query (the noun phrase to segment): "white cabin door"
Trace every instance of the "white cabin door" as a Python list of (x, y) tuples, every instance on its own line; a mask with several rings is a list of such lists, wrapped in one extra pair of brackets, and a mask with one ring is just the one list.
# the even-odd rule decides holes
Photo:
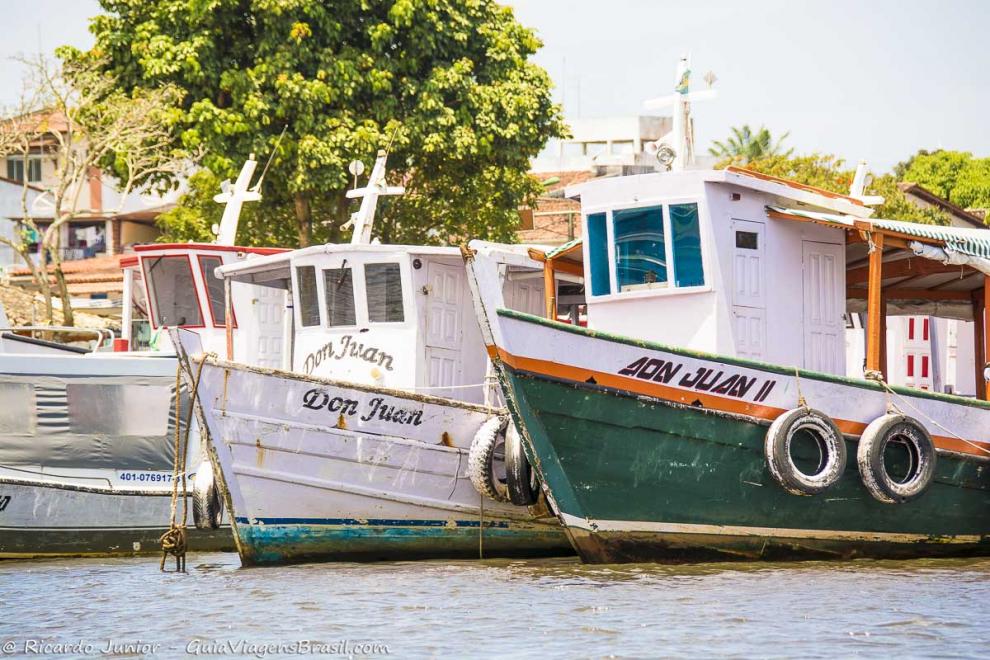
[(819, 372), (841, 375), (845, 373), (845, 362), (844, 255), (844, 245), (803, 241), (803, 281), (804, 367)]
[(252, 291), (251, 308), (252, 312), (251, 327), (247, 329), (248, 340), (254, 348), (255, 355), (246, 359), (251, 363), (262, 367), (279, 369), (284, 367), (282, 354), (285, 328), (284, 316), (287, 312), (286, 307), (286, 290), (264, 286), (253, 286)]
[(508, 308), (514, 310), (542, 317), (545, 312), (542, 280), (534, 278), (507, 282), (503, 291), (506, 304)]
[[(432, 262), (428, 262), (427, 269), (429, 288), (426, 303), (427, 330), (426, 335), (426, 358), (429, 377), (428, 386), (432, 388), (450, 386), (459, 384), (461, 354), (463, 297), (465, 285), (465, 272), (463, 268)], [(445, 392), (430, 392), (444, 397)]]
[(766, 359), (766, 341), (765, 248), (765, 227), (763, 223), (733, 219), (733, 280), (732, 311), (737, 356), (760, 360)]

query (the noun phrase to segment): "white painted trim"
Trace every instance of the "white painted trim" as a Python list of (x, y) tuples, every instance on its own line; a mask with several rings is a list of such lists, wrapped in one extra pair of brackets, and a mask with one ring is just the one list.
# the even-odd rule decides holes
[(582, 518), (561, 512), (560, 517), (565, 526), (593, 532), (654, 533), (710, 535), (741, 537), (753, 537), (796, 538), (820, 540), (911, 543), (936, 540), (940, 543), (979, 543), (983, 538), (978, 535), (965, 535), (934, 537), (924, 534), (909, 534), (878, 532), (782, 528), (654, 522), (597, 520)]

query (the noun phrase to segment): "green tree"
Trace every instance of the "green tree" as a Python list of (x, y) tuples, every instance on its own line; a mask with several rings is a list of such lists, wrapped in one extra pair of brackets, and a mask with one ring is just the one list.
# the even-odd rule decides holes
[[(846, 167), (845, 161), (835, 155), (814, 153), (806, 156), (789, 157), (781, 155), (771, 156), (749, 162), (745, 167), (765, 174), (785, 178), (840, 194), (848, 194), (855, 172), (853, 168)], [(875, 207), (873, 217), (931, 224), (947, 225), (950, 221), (945, 214), (933, 208), (921, 208), (910, 201), (897, 186), (897, 178), (893, 174), (873, 175), (864, 194), (884, 196), (884, 203)], [(733, 164), (732, 159), (726, 159), (715, 167), (724, 167)]]
[(724, 142), (716, 140), (709, 150), (710, 154), (719, 158), (732, 160), (736, 164), (743, 164), (763, 158), (774, 156), (790, 157), (794, 149), (783, 150), (782, 143), (790, 135), (787, 131), (776, 140), (773, 139), (769, 130), (762, 126), (754, 133), (748, 124), (741, 127), (731, 127), (731, 136)]
[(970, 152), (964, 152), (941, 150), (930, 152), (922, 150), (905, 162), (898, 164), (894, 169), (902, 180), (918, 184), (938, 195), (964, 208), (990, 208), (990, 158), (975, 158)]
[(238, 237), (241, 242), (305, 244), (343, 239), (339, 228), (357, 205), (343, 196), (352, 183), (346, 164), (360, 158), (370, 168), (378, 149), (390, 147), (390, 181), (403, 183), (408, 191), (405, 197), (383, 199), (375, 233), (385, 241), (445, 242), (474, 236), (510, 241), (518, 218), (517, 207), (539, 193), (539, 183), (525, 175), (529, 161), (549, 138), (566, 134), (559, 108), (551, 102), (549, 75), (528, 59), (541, 45), (534, 33), (517, 22), (511, 10), (488, 0), (157, 0), (99, 0), (106, 13), (91, 21), (96, 44), (90, 55), (106, 59), (108, 69), (130, 89), (171, 83), (185, 92), (174, 140), (187, 148), (205, 147), (204, 164), (212, 174), (197, 178), (182, 208), (210, 212), (211, 218), (178, 211), (164, 218), (171, 233), (199, 237), (217, 216), (203, 201), (217, 178), (233, 177), (250, 152), (267, 159), (283, 129), (287, 130), (263, 184), (264, 200)]

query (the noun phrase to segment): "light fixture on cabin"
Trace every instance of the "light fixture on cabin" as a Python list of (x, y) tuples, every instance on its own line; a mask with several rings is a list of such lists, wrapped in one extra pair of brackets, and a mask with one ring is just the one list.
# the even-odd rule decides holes
[(659, 164), (665, 168), (669, 169), (676, 157), (676, 152), (669, 144), (657, 140), (648, 142), (644, 146), (644, 150), (647, 154), (655, 156)]
[(986, 382), (990, 382), (990, 363), (985, 364), (983, 375), (984, 373), (984, 381)]

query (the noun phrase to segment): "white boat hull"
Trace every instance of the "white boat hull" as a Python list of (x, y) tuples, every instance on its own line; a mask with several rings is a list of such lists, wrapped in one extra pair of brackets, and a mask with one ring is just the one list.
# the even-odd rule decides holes
[(526, 508), (482, 500), (467, 477), (468, 449), (478, 428), (498, 410), (446, 400), (207, 360), (199, 387), (199, 400), (219, 480), (226, 489), (242, 563), (257, 564), (315, 560), (360, 560), (568, 554), (572, 551), (555, 517), (535, 514)]
[[(0, 480), (0, 559), (131, 555), (160, 553), (159, 537), (169, 528), (171, 493), (167, 490), (123, 490), (66, 484), (33, 482), (2, 476)], [(229, 550), (232, 545), (230, 527), (225, 525), (216, 530), (198, 530), (193, 527), (190, 510), (188, 537), (189, 549), (195, 551)]]

